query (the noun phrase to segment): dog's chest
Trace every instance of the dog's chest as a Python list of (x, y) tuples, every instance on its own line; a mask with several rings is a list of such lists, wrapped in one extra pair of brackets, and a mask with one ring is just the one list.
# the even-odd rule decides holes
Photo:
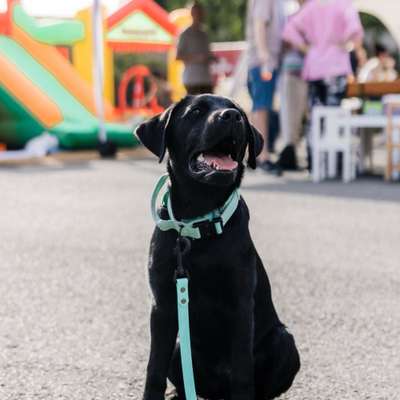
[(211, 342), (218, 350), (219, 358), (225, 358), (224, 354), (229, 354), (229, 338), (235, 324), (238, 306), (238, 297), (236, 294), (235, 274), (231, 266), (224, 263), (214, 263), (209, 261), (208, 264), (192, 264), (190, 270), (189, 290), (190, 298), (189, 302), (190, 318), (190, 322), (193, 345), (200, 351), (209, 353), (210, 349), (208, 347)]
[(205, 315), (215, 315), (222, 318), (229, 317), (238, 304), (238, 292), (241, 286), (241, 283), (247, 280), (246, 275), (252, 273), (250, 269), (243, 265), (244, 261), (243, 257), (238, 249), (226, 251), (193, 252), (188, 267), (190, 277), (189, 281), (190, 301), (195, 313), (200, 312)]

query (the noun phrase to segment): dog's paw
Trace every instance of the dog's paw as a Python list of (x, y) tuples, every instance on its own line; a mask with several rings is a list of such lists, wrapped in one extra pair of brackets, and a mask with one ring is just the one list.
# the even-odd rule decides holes
[(179, 400), (179, 397), (177, 392), (175, 388), (168, 388), (165, 395), (165, 400)]

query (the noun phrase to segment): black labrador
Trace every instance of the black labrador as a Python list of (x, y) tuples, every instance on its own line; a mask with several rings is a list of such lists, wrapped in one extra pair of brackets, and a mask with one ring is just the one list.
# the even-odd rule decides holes
[[(245, 201), (241, 199), (237, 208), (221, 234), (192, 241), (191, 250), (185, 262), (190, 277), (189, 286), (190, 300), (189, 305), (193, 365), (197, 394), (205, 399), (273, 399), (289, 389), (300, 366), (299, 355), (293, 338), (278, 317), (272, 301), (270, 284), (265, 269), (252, 241), (248, 228), (249, 214)], [(256, 158), (264, 143), (258, 131), (251, 125), (242, 109), (229, 99), (212, 95), (188, 96), (137, 128), (137, 134), (143, 144), (162, 161), (167, 149), (169, 154), (168, 167), (172, 207), (175, 218), (181, 220), (201, 216), (223, 205), (234, 189), (239, 187), (244, 171), (243, 161), (248, 151), (247, 165), (256, 169)], [(185, 399), (177, 330), (177, 304), (174, 274), (177, 263), (174, 251), (177, 235), (176, 230), (164, 231), (156, 228), (151, 241), (149, 268), (150, 283), (154, 298), (151, 314), (151, 347), (144, 396), (145, 400), (164, 400), (167, 378), (174, 384), (179, 399)], [(164, 208), (160, 210), (162, 218), (168, 218), (168, 211)]]

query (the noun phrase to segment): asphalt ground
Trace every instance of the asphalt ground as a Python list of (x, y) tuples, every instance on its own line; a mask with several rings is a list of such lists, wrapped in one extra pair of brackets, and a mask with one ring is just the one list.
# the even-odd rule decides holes
[[(146, 268), (149, 240), (153, 226), (149, 209), (149, 199), (154, 184), (163, 169), (153, 160), (133, 160), (128, 158), (118, 161), (47, 162), (43, 165), (2, 166), (0, 173), (0, 400), (58, 399), (79, 400), (139, 399), (142, 393), (149, 346), (148, 316), (151, 301), (147, 280)], [(379, 179), (361, 180), (348, 185), (333, 181), (314, 186), (303, 173), (287, 174), (280, 180), (255, 171), (246, 175), (242, 192), (251, 210), (251, 231), (270, 277), (275, 303), (281, 317), (295, 336), (302, 357), (302, 368), (291, 390), (281, 398), (295, 400), (337, 400), (356, 399), (397, 400), (400, 396), (400, 184), (384, 184)]]

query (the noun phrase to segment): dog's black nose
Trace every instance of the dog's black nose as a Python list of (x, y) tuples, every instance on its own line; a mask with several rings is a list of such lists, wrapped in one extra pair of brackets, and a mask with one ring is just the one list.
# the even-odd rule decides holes
[(239, 122), (243, 121), (242, 120), (242, 116), (240, 112), (237, 110), (232, 108), (230, 109), (226, 109), (222, 111), (219, 115), (219, 118), (224, 121)]

